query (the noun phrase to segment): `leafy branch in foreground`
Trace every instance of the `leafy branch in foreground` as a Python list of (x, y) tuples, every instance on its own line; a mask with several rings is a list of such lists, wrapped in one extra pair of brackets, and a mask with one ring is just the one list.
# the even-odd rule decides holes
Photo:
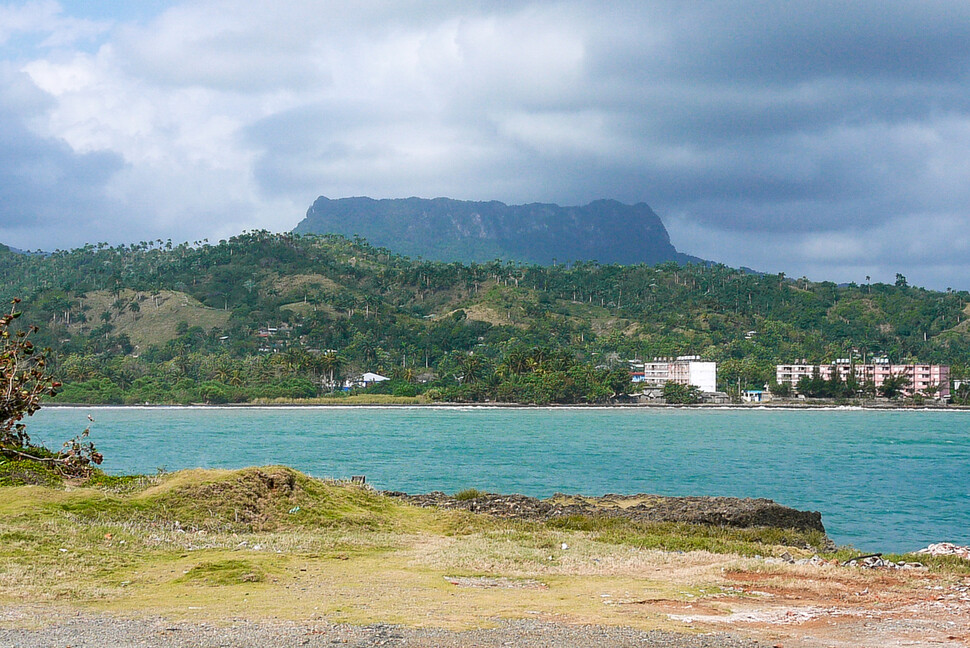
[(0, 422), (0, 455), (17, 460), (29, 460), (45, 463), (65, 473), (87, 472), (91, 464), (100, 464), (103, 458), (91, 442), (87, 440), (89, 429), (67, 442), (59, 453), (53, 453), (45, 448), (32, 445), (23, 420), (40, 409), (42, 396), (55, 396), (60, 383), (54, 380), (47, 368), (47, 351), (37, 349), (29, 338), (38, 331), (36, 325), (13, 331), (11, 326), (22, 314), (16, 309), (21, 299), (12, 300), (10, 312), (0, 317)]
[(43, 352), (39, 352), (29, 339), (30, 334), (37, 332), (37, 327), (31, 326), (25, 330), (11, 331), (11, 323), (22, 315), (15, 309), (21, 299), (14, 299), (9, 313), (0, 317), (0, 367), (3, 391), (0, 397), (0, 446), (29, 446), (29, 438), (21, 421), (26, 416), (30, 416), (40, 408), (40, 398), (44, 395), (55, 396), (58, 385), (46, 371), (46, 359)]

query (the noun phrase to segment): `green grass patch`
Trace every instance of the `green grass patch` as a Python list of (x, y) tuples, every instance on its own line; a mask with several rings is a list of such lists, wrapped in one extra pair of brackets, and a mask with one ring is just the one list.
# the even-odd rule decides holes
[(0, 486), (42, 486), (50, 488), (59, 488), (63, 486), (63, 478), (47, 466), (40, 462), (28, 460), (8, 460), (0, 462)]
[(263, 582), (266, 577), (265, 572), (253, 562), (246, 560), (232, 559), (203, 562), (193, 567), (183, 576), (175, 581), (182, 583), (191, 583), (212, 586), (234, 585)]
[(590, 533), (601, 542), (634, 546), (640, 548), (687, 552), (702, 550), (714, 553), (726, 553), (744, 556), (771, 555), (773, 547), (793, 547), (822, 552), (827, 544), (823, 532), (767, 527), (740, 528), (668, 522), (660, 523), (637, 522), (618, 517), (598, 516), (567, 516), (548, 521), (545, 525), (555, 529), (581, 531)]
[(455, 493), (454, 498), (459, 501), (466, 501), (481, 498), (488, 494), (475, 488), (466, 488)]
[(895, 562), (920, 563), (934, 571), (970, 575), (970, 560), (965, 559), (958, 556), (950, 555), (933, 556), (924, 554), (907, 553), (905, 554), (885, 554), (882, 558)]
[(153, 478), (143, 475), (107, 475), (99, 471), (93, 474), (83, 482), (84, 486), (115, 493), (130, 493), (144, 490), (154, 483)]
[(41, 539), (36, 534), (21, 530), (11, 530), (0, 533), (0, 544), (7, 548), (25, 548), (38, 543)]

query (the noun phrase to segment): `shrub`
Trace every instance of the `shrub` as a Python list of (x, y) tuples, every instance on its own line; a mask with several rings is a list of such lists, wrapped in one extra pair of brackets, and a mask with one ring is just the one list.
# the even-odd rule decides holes
[(694, 404), (701, 402), (701, 395), (700, 391), (696, 386), (690, 385), (684, 385), (670, 381), (667, 381), (664, 385), (662, 394), (665, 402), (669, 404)]
[(25, 460), (37, 464), (26, 478), (42, 473), (42, 468), (76, 474), (89, 472), (89, 464), (101, 464), (102, 457), (87, 438), (88, 430), (65, 443), (61, 451), (55, 454), (46, 449), (33, 446), (21, 420), (39, 410), (42, 396), (56, 396), (61, 383), (55, 382), (47, 369), (47, 350), (38, 351), (28, 337), (39, 330), (32, 325), (24, 329), (12, 330), (11, 325), (22, 314), (15, 309), (20, 299), (14, 299), (9, 313), (0, 318), (0, 455), (15, 465), (7, 467), (19, 475), (28, 475), (16, 466)]
[(207, 381), (200, 384), (199, 391), (200, 396), (204, 402), (214, 404), (223, 404), (229, 402), (231, 398), (229, 387), (217, 381)]
[(454, 494), (454, 498), (459, 501), (464, 501), (476, 499), (486, 496), (486, 493), (474, 488), (468, 488), (457, 492)]
[(51, 487), (56, 487), (63, 484), (62, 478), (49, 467), (39, 461), (27, 460), (13, 460), (0, 462), (0, 486), (14, 486), (33, 485)]
[(392, 391), (392, 396), (407, 397), (412, 397), (417, 396), (420, 392), (419, 388), (415, 385), (407, 383), (400, 383), (402, 384), (395, 385)]
[(100, 378), (79, 382), (67, 383), (61, 389), (57, 399), (62, 402), (73, 403), (104, 404), (111, 404), (122, 403), (124, 399), (123, 391), (107, 378)]
[(37, 350), (29, 339), (30, 335), (38, 330), (34, 325), (17, 331), (10, 330), (12, 323), (22, 315), (15, 308), (21, 299), (14, 299), (9, 313), (0, 318), (0, 377), (2, 384), (0, 391), (0, 446), (26, 446), (30, 442), (21, 419), (31, 415), (39, 409), (42, 396), (55, 396), (60, 384), (54, 381), (46, 369), (46, 354)]

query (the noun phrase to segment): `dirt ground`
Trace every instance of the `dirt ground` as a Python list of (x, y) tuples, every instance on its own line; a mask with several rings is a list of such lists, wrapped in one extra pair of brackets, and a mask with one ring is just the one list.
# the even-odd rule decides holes
[[(0, 639), (4, 630), (20, 628), (26, 638), (12, 646), (44, 645), (45, 628), (72, 623), (73, 617), (94, 614), (100, 619), (92, 628), (99, 632), (110, 631), (112, 617), (119, 614), (117, 627), (134, 636), (158, 624), (157, 615), (200, 628), (226, 627), (225, 642), (212, 645), (233, 645), (232, 619), (247, 619), (247, 631), (268, 633), (279, 623), (308, 627), (336, 621), (339, 632), (359, 633), (354, 627), (390, 624), (400, 628), (401, 645), (534, 645), (534, 629), (517, 635), (520, 624), (541, 624), (547, 639), (560, 633), (565, 645), (585, 645), (584, 639), (629, 627), (628, 641), (600, 645), (680, 646), (735, 646), (734, 640), (754, 640), (761, 646), (790, 648), (942, 646), (970, 646), (970, 576), (941, 575), (922, 570), (877, 570), (831, 565), (785, 565), (734, 569), (724, 562), (718, 588), (676, 592), (685, 574), (671, 564), (669, 598), (646, 595), (633, 589), (611, 588), (609, 580), (599, 580), (586, 591), (599, 607), (565, 611), (552, 603), (557, 587), (553, 578), (445, 577), (444, 586), (451, 589), (451, 611), (466, 619), (476, 611), (460, 607), (482, 605), (481, 625), (477, 629), (438, 618), (434, 610), (443, 605), (441, 596), (424, 598), (421, 587), (407, 592), (407, 616), (382, 614), (380, 598), (401, 596), (393, 578), (382, 583), (378, 573), (370, 572), (362, 583), (371, 613), (360, 617), (312, 613), (310, 608), (277, 619), (271, 603), (257, 608), (248, 620), (245, 606), (229, 600), (216, 601), (226, 592), (196, 601), (188, 615), (173, 608), (79, 606), (52, 601), (49, 605), (0, 605)], [(310, 598), (350, 606), (362, 596), (332, 590), (312, 591), (317, 574), (298, 584)], [(670, 640), (682, 634), (713, 637), (702, 642)], [(657, 642), (634, 640), (642, 632), (660, 633)], [(422, 608), (428, 612), (424, 622), (413, 624)], [(74, 646), (87, 645), (78, 634)], [(509, 605), (504, 611), (498, 603), (504, 599)]]
[[(837, 647), (970, 646), (970, 574), (959, 556), (926, 558), (927, 567), (875, 558), (873, 567), (838, 562), (836, 555), (796, 544), (755, 542), (745, 531), (716, 527), (617, 526), (614, 520), (585, 519), (592, 529), (561, 528), (536, 520), (503, 520), (459, 510), (410, 506), (359, 487), (313, 480), (282, 467), (227, 471), (183, 471), (132, 493), (113, 494), (92, 488), (58, 489), (34, 486), (4, 488), (0, 510), (0, 646), (98, 648), (141, 645), (154, 647), (326, 645), (328, 636), (346, 636), (351, 645), (585, 647), (730, 648), (754, 646), (819, 648)], [(191, 638), (205, 635), (205, 643), (191, 644)]]
[(886, 571), (844, 567), (814, 567), (804, 566), (787, 575), (739, 571), (726, 573), (724, 577), (733, 582), (742, 598), (726, 605), (714, 598), (691, 603), (669, 601), (659, 605), (672, 619), (705, 631), (718, 630), (753, 638), (772, 646), (815, 648), (820, 647), (970, 646), (970, 577), (940, 577), (917, 571)]

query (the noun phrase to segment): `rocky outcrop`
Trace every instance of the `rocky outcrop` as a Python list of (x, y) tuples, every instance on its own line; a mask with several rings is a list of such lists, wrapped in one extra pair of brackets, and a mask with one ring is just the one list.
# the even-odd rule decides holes
[(718, 497), (671, 497), (641, 494), (637, 495), (621, 495), (609, 494), (602, 497), (591, 497), (557, 494), (547, 500), (520, 495), (505, 495), (482, 493), (477, 496), (457, 498), (438, 491), (415, 495), (398, 492), (384, 493), (417, 506), (467, 510), (499, 517), (542, 521), (573, 515), (618, 517), (643, 522), (672, 522), (737, 527), (768, 527), (825, 532), (819, 512), (802, 511), (781, 505), (769, 499)]
[(682, 263), (701, 260), (679, 253), (673, 246), (661, 220), (646, 203), (628, 205), (612, 200), (598, 200), (583, 206), (562, 206), (550, 204), (507, 205), (498, 201), (478, 202), (437, 198), (432, 200), (417, 198), (376, 200), (364, 197), (332, 199), (319, 197), (293, 232), (304, 234), (339, 234), (350, 238), (358, 234), (373, 245), (387, 248), (398, 254), (440, 261), (489, 262), (497, 258), (526, 263), (547, 264), (580, 261), (627, 264), (645, 263), (652, 265), (668, 261)]

